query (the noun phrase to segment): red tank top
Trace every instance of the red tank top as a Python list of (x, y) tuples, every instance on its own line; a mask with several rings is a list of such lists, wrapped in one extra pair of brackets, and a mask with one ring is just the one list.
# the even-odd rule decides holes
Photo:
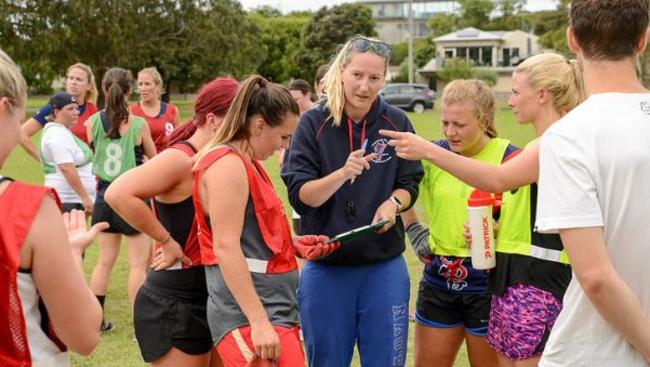
[[(192, 221), (191, 228), (187, 236), (185, 243), (181, 244), (183, 252), (193, 263), (189, 266), (183, 263), (178, 266), (174, 266), (168, 270), (180, 269), (179, 268), (185, 269), (196, 266), (203, 266), (202, 261), (198, 236), (198, 229), (196, 221), (195, 210), (193, 210), (189, 214), (189, 207), (188, 210), (182, 213), (183, 218), (176, 218), (176, 220), (186, 220), (185, 216), (191, 215)], [(188, 145), (183, 143), (178, 143), (168, 148), (175, 149), (185, 152), (189, 157), (193, 157), (196, 153), (194, 149)], [(156, 208), (155, 202), (152, 208), (155, 215), (160, 219), (160, 214)], [(192, 200), (191, 196), (176, 205), (183, 206), (186, 200)], [(161, 246), (159, 243), (155, 243), (156, 249), (157, 249)], [(167, 230), (171, 232), (173, 230), (167, 227)], [(173, 220), (173, 217), (168, 219)]]
[(76, 124), (70, 128), (71, 132), (87, 144), (88, 142), (85, 121), (91, 116), (97, 112), (97, 108), (96, 105), (89, 101), (87, 101), (84, 108), (83, 113), (80, 114), (78, 118), (77, 124)]
[(150, 129), (152, 138), (155, 144), (157, 152), (159, 153), (168, 147), (168, 141), (169, 137), (173, 131), (177, 120), (178, 120), (177, 112), (177, 108), (172, 104), (161, 102), (159, 115), (153, 117), (146, 115), (139, 103), (132, 104), (130, 107), (132, 113), (137, 116), (143, 117), (147, 122)]
[(245, 166), (248, 178), (249, 194), (252, 200), (258, 227), (266, 245), (273, 254), (266, 267), (265, 273), (270, 274), (285, 273), (298, 269), (288, 221), (281, 201), (274, 189), (271, 181), (261, 164), (253, 159), (253, 163), (255, 167), (236, 150), (225, 146), (214, 149), (201, 159), (194, 172), (194, 186), (193, 195), (202, 261), (204, 265), (213, 265), (217, 263), (213, 249), (213, 237), (208, 218), (203, 212), (199, 198), (198, 185), (201, 173), (213, 163), (222, 157), (230, 153), (237, 155), (241, 159)]
[(31, 360), (23, 311), (17, 285), (17, 273), (20, 262), (20, 251), (42, 202), (46, 195), (52, 196), (60, 206), (57, 194), (52, 189), (13, 181), (0, 196), (0, 293), (4, 295), (0, 300), (0, 318), (2, 326), (0, 330), (0, 365), (9, 367), (30, 366)]

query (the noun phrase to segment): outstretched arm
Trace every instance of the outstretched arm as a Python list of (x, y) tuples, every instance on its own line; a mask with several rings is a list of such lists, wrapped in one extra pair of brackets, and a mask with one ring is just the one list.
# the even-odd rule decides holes
[(427, 160), (471, 186), (487, 192), (502, 192), (510, 190), (536, 182), (539, 174), (539, 142), (534, 142), (518, 155), (499, 166), (494, 166), (451, 152), (412, 133), (398, 132), (381, 129), (380, 134), (390, 138), (389, 145), (394, 146), (397, 154), (401, 158), (411, 160)]

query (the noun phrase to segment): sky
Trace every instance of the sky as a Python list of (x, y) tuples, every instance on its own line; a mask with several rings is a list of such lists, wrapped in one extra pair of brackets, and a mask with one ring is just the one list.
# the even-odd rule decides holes
[[(259, 6), (268, 5), (278, 9), (285, 13), (297, 10), (315, 10), (325, 5), (331, 6), (349, 2), (357, 2), (354, 0), (239, 0), (245, 9), (249, 10)], [(526, 9), (532, 11), (551, 9), (554, 9), (557, 3), (557, 0), (527, 0), (527, 4)]]

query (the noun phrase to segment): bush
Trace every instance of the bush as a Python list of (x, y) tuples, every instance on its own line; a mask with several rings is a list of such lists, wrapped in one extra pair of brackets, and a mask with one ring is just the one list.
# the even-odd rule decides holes
[(442, 69), (438, 73), (438, 77), (445, 82), (449, 82), (456, 79), (477, 79), (482, 80), (491, 87), (497, 84), (497, 74), (493, 71), (485, 69), (475, 68), (464, 60), (456, 58), (454, 59), (446, 60), (445, 64)]
[(408, 81), (408, 59), (404, 59), (400, 65), (399, 73), (395, 75), (392, 76), (390, 80), (391, 83), (407, 83)]
[(439, 78), (444, 81), (447, 82), (458, 79), (470, 79), (474, 77), (474, 72), (472, 68), (465, 60), (456, 58), (452, 59), (446, 60), (444, 65), (442, 69), (437, 73)]
[(476, 79), (479, 79), (485, 82), (488, 86), (493, 87), (497, 82), (497, 74), (493, 71), (485, 69), (474, 69), (474, 76), (472, 76)]

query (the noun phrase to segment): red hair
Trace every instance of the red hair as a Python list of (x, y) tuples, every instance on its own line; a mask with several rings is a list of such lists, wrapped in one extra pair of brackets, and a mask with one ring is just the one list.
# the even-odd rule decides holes
[(169, 139), (169, 146), (188, 139), (193, 135), (197, 128), (205, 123), (207, 114), (211, 113), (218, 117), (224, 117), (236, 95), (239, 88), (239, 83), (235, 80), (229, 77), (220, 77), (211, 81), (203, 86), (195, 100), (194, 106), (195, 116), (173, 132)]

